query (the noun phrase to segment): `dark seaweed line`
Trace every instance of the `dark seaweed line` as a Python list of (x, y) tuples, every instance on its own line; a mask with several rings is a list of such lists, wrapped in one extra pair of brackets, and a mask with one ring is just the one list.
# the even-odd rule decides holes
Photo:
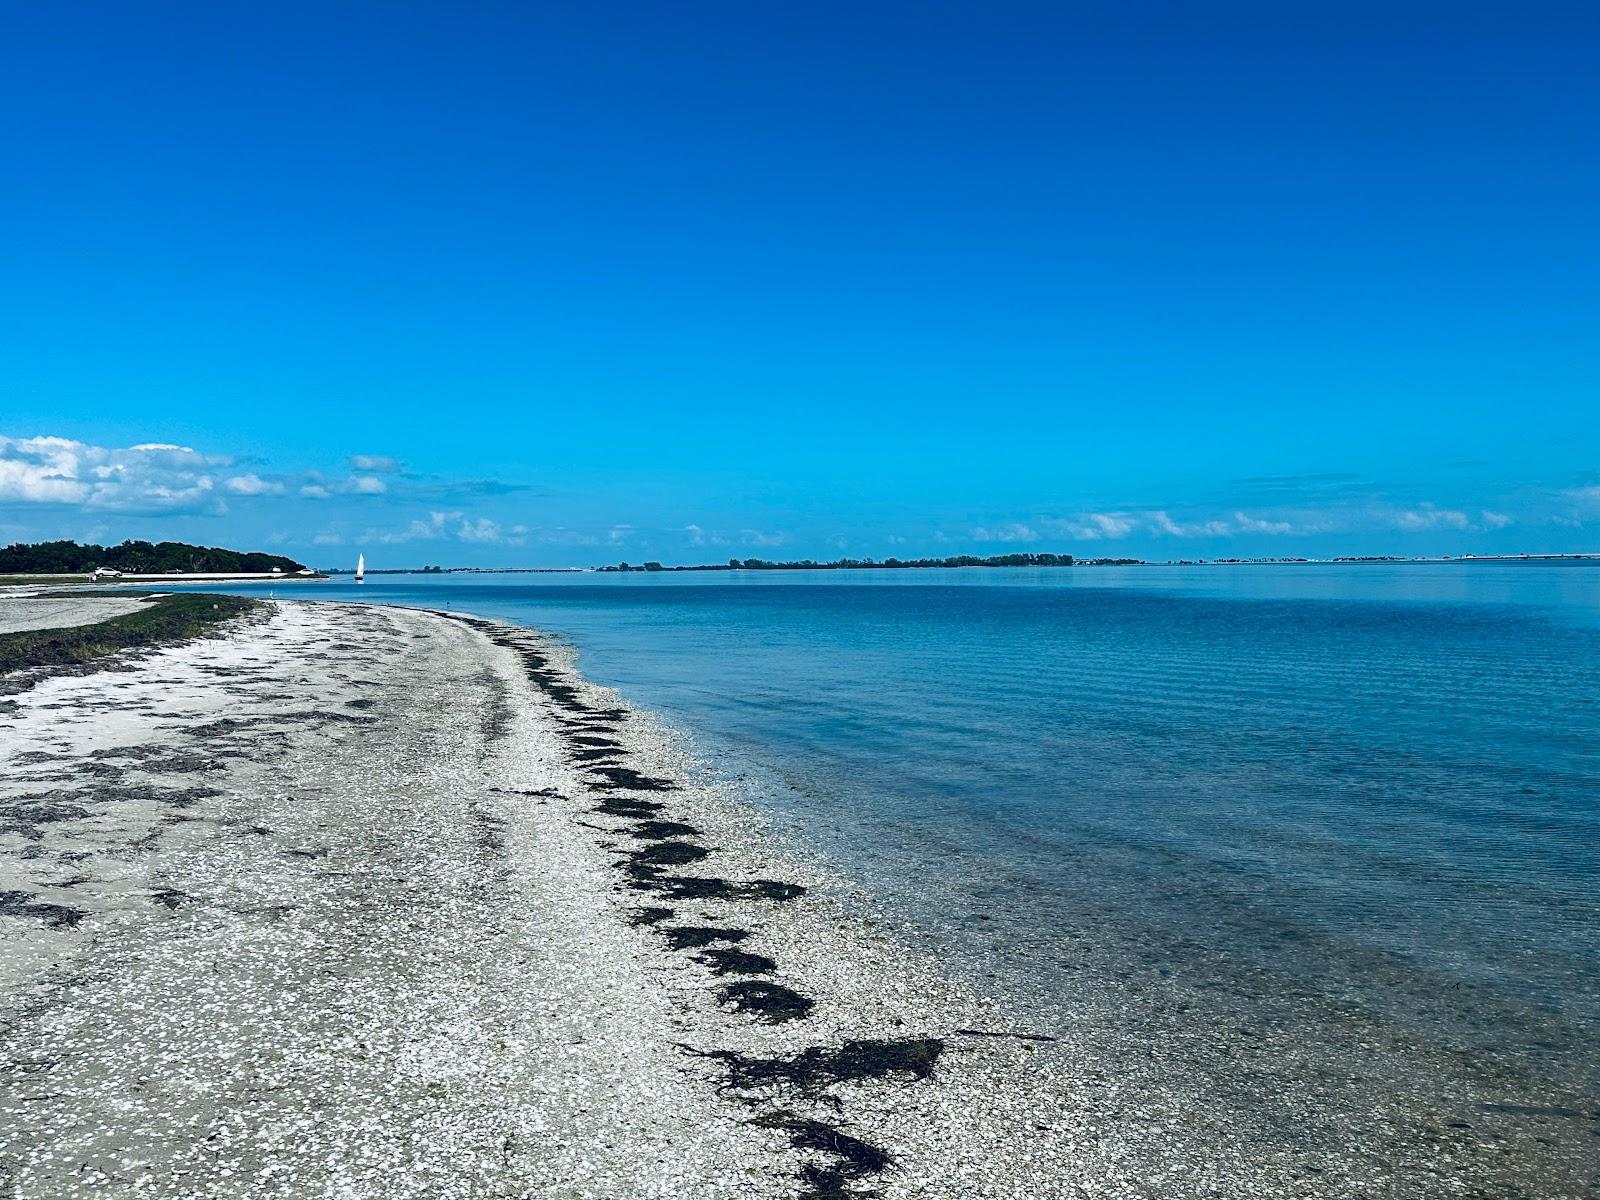
[[(669, 874), (666, 869), (697, 863), (714, 852), (699, 842), (700, 830), (672, 818), (664, 801), (641, 798), (636, 793), (666, 794), (680, 789), (674, 781), (645, 775), (622, 762), (628, 751), (615, 737), (628, 710), (590, 706), (561, 670), (552, 665), (533, 637), (486, 621), (439, 613), (473, 627), (516, 655), (531, 682), (547, 697), (569, 744), (569, 753), (589, 779), (597, 801), (591, 813), (632, 823), (613, 831), (581, 821), (588, 828), (630, 836), (638, 845), (619, 854), (615, 863), (628, 888), (664, 900), (787, 901), (805, 893), (802, 885), (767, 879), (734, 881), (718, 877)], [(705, 1051), (682, 1045), (684, 1052), (721, 1063), (726, 1076), (719, 1090), (733, 1093), (789, 1088), (813, 1100), (838, 1101), (825, 1092), (835, 1084), (904, 1075), (915, 1081), (929, 1078), (946, 1045), (939, 1038), (848, 1041), (839, 1047), (813, 1046), (789, 1057), (765, 1058), (729, 1050)], [(752, 1124), (787, 1132), (792, 1147), (833, 1160), (825, 1166), (807, 1162), (799, 1170), (803, 1200), (833, 1200), (874, 1195), (852, 1185), (889, 1168), (894, 1160), (890, 1152), (844, 1132), (841, 1128), (778, 1107), (757, 1114)], [(677, 914), (672, 907), (645, 904), (630, 911), (632, 924), (659, 928), (670, 951), (696, 950), (695, 958), (716, 976), (772, 974), (778, 969), (775, 960), (737, 948), (752, 932), (744, 928), (665, 924)], [(771, 1023), (806, 1019), (815, 1000), (772, 980), (742, 979), (719, 987), (718, 1002)], [(743, 1101), (761, 1107), (763, 1100), (743, 1094)]]

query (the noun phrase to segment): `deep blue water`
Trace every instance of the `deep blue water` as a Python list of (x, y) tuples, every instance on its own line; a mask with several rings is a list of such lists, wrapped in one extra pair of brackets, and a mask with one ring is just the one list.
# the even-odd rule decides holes
[(688, 728), (720, 769), (745, 778), (780, 828), (824, 855), (875, 895), (903, 929), (1037, 1005), (1081, 1003), (1085, 989), (1137, 972), (1203, 990), (1209, 974), (1236, 974), (1367, 1011), (1411, 1034), (1487, 1053), (1591, 1089), (1600, 1034), (1600, 565), (1383, 565), (632, 576), (374, 576), (359, 592), (349, 583), (307, 586), (306, 595), (452, 607), (545, 628), (573, 643), (582, 671)]

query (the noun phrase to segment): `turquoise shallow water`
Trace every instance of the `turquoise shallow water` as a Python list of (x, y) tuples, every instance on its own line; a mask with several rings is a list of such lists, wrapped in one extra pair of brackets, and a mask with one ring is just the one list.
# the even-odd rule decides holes
[(1117, 980), (1144, 981), (1171, 1002), (1228, 991), (1253, 1004), (1267, 987), (1304, 1000), (1305, 1038), (1323, 1037), (1331, 1013), (1359, 1012), (1394, 1038), (1490, 1059), (1520, 1079), (1565, 1088), (1582, 1105), (1600, 1086), (1600, 567), (1577, 565), (1387, 565), (664, 575), (373, 576), (363, 588), (332, 583), (307, 594), (460, 609), (546, 628), (574, 644), (582, 671), (688, 728), (722, 770), (745, 777), (777, 823), (863, 883), (904, 931), (1044, 1013), (1081, 1009)]

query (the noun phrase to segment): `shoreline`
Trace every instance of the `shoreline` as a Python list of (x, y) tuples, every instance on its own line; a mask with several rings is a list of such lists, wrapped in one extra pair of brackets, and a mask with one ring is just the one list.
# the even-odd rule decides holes
[[(14, 1072), (0, 1081), (0, 1112), (19, 1132), (0, 1139), (0, 1178), (22, 1196), (143, 1195), (999, 1197), (1366, 1196), (1376, 1187), (1486, 1186), (1482, 1160), (1443, 1095), (1407, 1094), (1410, 1081), (1371, 1079), (1373, 1111), (1342, 1127), (1298, 1091), (1247, 1123), (1233, 1114), (1273, 1055), (1296, 1052), (1272, 1033), (1236, 1064), (1240, 1079), (1183, 1077), (1180, 1063), (1218, 1014), (1152, 1022), (1147, 1043), (1099, 1044), (1118, 1022), (1089, 995), (1064, 996), (1054, 1017), (1015, 1005), (996, 980), (954, 973), (947, 946), (903, 937), (868, 895), (763, 814), (741, 781), (723, 777), (688, 733), (579, 675), (571, 647), (543, 632), (469, 615), (362, 603), (277, 601), (214, 637), (46, 680), (0, 704), (0, 899), (1, 1015)], [(1551, 1158), (1559, 1172), (1530, 1189), (1518, 1173), (1493, 1178), (1497, 1196), (1583, 1196), (1585, 1163)], [(1371, 1068), (1367, 1029), (1350, 1014), (1351, 1076)], [(154, 1129), (172, 1132), (136, 1178), (128, 1156)], [(1159, 996), (1127, 976), (1122, 1004), (1166, 1013)], [(284, 1134), (316, 1120), (304, 1148)], [(215, 1137), (227, 1137), (231, 1156), (212, 1162)], [(1572, 1121), (1554, 1109), (1520, 1124)], [(68, 1150), (78, 1173), (49, 1173)], [(249, 1030), (243, 1047), (214, 1030)], [(173, 1071), (182, 1085), (146, 1091)], [(369, 1148), (372, 1121), (389, 1130)]]
[[(1070, 1195), (1079, 1172), (1067, 1158), (1036, 1153), (1063, 1082), (1038, 1060), (1048, 1043), (997, 1036), (995, 1005), (936, 977), (829, 900), (827, 879), (772, 856), (746, 814), (724, 807), (659, 725), (550, 659), (539, 634), (486, 622), (378, 606), (273, 604), (268, 618), (216, 638), (146, 653), (135, 670), (47, 678), (7, 702), (2, 880), (7, 1073), (0, 1091), (0, 1177), (20, 1195), (854, 1195)], [(695, 840), (659, 821), (697, 829), (703, 862), (679, 861)]]

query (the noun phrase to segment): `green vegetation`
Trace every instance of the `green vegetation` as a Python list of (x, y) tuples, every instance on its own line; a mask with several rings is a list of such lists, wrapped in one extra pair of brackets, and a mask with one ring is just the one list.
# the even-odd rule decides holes
[(58, 586), (82, 588), (86, 581), (83, 575), (0, 575), (0, 596), (6, 595), (12, 588), (54, 587)]
[(1092, 565), (1142, 565), (1142, 560), (1126, 558), (1078, 559), (1071, 555), (1043, 553), (1017, 553), (986, 557), (963, 555), (941, 558), (925, 558), (906, 560), (891, 557), (883, 560), (846, 558), (825, 562), (812, 560), (786, 561), (771, 561), (753, 558), (731, 559), (725, 564), (663, 567), (658, 561), (636, 566), (623, 562), (614, 566), (603, 566), (595, 569), (602, 572), (664, 571), (789, 570), (914, 569), (942, 569), (972, 567), (1066, 567)]
[(259, 601), (219, 595), (185, 595), (166, 597), (150, 602), (140, 611), (93, 624), (61, 629), (30, 630), (0, 635), (0, 673), (39, 667), (72, 666), (125, 649), (163, 646), (214, 633), (219, 622), (262, 608)]
[(0, 575), (27, 574), (87, 574), (102, 567), (138, 574), (156, 574), (176, 572), (201, 573), (267, 573), (277, 568), (288, 574), (304, 569), (302, 564), (283, 556), (201, 547), (178, 542), (153, 543), (129, 540), (112, 547), (63, 541), (28, 544), (17, 543), (0, 550)]

